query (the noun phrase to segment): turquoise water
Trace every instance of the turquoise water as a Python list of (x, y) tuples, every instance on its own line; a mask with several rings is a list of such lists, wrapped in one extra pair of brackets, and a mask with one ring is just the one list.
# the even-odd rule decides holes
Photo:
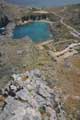
[(9, 2), (15, 4), (21, 5), (25, 5), (35, 7), (49, 7), (58, 6), (62, 6), (71, 4), (80, 3), (80, 0), (6, 0)]
[(32, 41), (37, 42), (39, 42), (47, 40), (52, 38), (52, 37), (51, 33), (49, 29), (49, 24), (48, 23), (38, 22), (32, 22), (34, 23), (30, 23), (25, 25), (20, 26), (16, 26), (13, 32), (13, 38), (16, 39), (22, 38), (26, 36), (30, 37), (32, 40)]
[(4, 28), (0, 28), (0, 35), (4, 33), (2, 32), (5, 32), (5, 29)]

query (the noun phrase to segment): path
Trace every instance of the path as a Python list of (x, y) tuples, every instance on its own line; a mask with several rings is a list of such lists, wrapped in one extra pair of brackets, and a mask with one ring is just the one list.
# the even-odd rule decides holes
[(68, 25), (64, 22), (64, 18), (60, 18), (62, 19), (60, 20), (61, 24), (63, 24), (65, 26), (69, 29), (73, 31), (74, 32), (71, 32), (72, 35), (76, 37), (80, 38), (80, 33), (74, 28), (69, 25)]
[(38, 46), (41, 50), (45, 48), (43, 46), (48, 44), (54, 41), (52, 40), (48, 40), (46, 41), (45, 41), (41, 43), (37, 44), (37, 48)]
[[(61, 24), (62, 24), (68, 28), (70, 31), (71, 29), (70, 33), (75, 37), (80, 38), (80, 32), (79, 32), (74, 28), (64, 22), (64, 17), (61, 16), (54, 12), (50, 12), (61, 19), (60, 20)], [(71, 33), (71, 31), (72, 31), (72, 32)]]
[(77, 53), (79, 52), (73, 48), (77, 46), (80, 46), (80, 43), (73, 43), (68, 46), (68, 47), (61, 51), (57, 52), (49, 51), (49, 55), (55, 59), (55, 60), (59, 61), (61, 59), (59, 58), (64, 59), (70, 57), (68, 56), (72, 56)]

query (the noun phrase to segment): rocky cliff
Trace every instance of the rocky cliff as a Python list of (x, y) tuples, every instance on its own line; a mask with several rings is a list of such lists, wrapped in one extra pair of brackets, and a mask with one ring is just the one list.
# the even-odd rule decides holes
[(0, 14), (0, 27), (5, 27), (9, 22), (8, 17), (5, 15), (1, 13)]
[(7, 25), (9, 21), (7, 14), (6, 16), (6, 11), (4, 9), (5, 6), (4, 1), (1, 0), (0, 3), (0, 27), (3, 27)]

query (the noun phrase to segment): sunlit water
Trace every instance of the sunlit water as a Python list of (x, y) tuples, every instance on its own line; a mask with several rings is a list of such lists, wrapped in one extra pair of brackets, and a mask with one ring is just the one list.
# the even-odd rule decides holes
[(38, 42), (39, 42), (47, 40), (52, 38), (53, 36), (50, 31), (49, 26), (49, 24), (48, 23), (40, 22), (34, 22), (29, 24), (18, 26), (16, 26), (13, 32), (13, 38), (16, 39), (22, 38), (27, 36), (31, 38), (33, 40), (31, 41)]
[(36, 7), (49, 7), (58, 6), (62, 6), (71, 4), (80, 3), (80, 0), (6, 0), (9, 2), (14, 4), (23, 5), (31, 6)]

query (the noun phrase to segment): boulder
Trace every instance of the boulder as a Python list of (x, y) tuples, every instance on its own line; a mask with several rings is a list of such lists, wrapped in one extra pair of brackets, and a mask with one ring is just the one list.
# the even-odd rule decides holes
[(16, 98), (18, 98), (24, 101), (28, 101), (30, 99), (30, 95), (28, 90), (25, 88), (23, 88), (23, 89), (16, 93)]

